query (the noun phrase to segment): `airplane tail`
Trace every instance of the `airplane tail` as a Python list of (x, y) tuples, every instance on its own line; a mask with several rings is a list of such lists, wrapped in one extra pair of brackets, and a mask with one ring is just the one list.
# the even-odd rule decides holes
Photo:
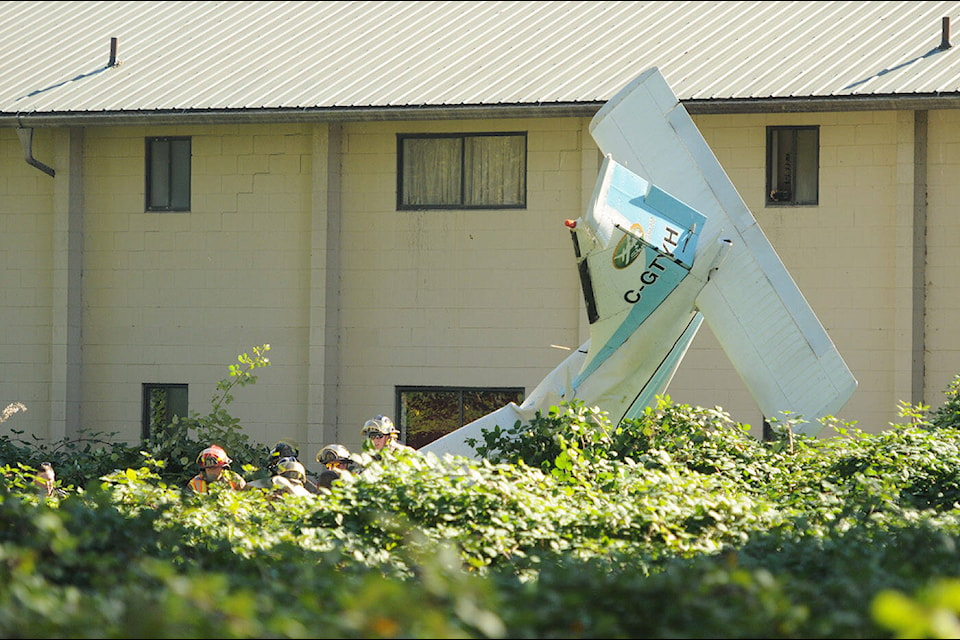
[(590, 328), (590, 339), (549, 374), (520, 406), (513, 402), (422, 447), (421, 451), (475, 456), (466, 439), (482, 439), (482, 431), (529, 422), (540, 412), (565, 400), (579, 399), (608, 413), (612, 422), (637, 417), (668, 385), (703, 321), (707, 322), (768, 420), (788, 411), (798, 431), (814, 435), (823, 427), (816, 419), (836, 413), (848, 400), (858, 383), (693, 122), (655, 67), (642, 74), (601, 108), (590, 123), (590, 132), (606, 157), (590, 205), (582, 218), (565, 222), (571, 230)]
[(697, 306), (766, 417), (775, 418), (785, 411), (806, 421), (798, 430), (815, 435), (823, 427), (811, 421), (839, 411), (856, 389), (857, 382), (735, 188), (683, 106), (679, 102), (657, 68), (647, 70), (603, 106), (591, 121), (590, 131), (602, 152), (704, 214), (707, 218), (700, 242), (709, 243), (723, 238), (732, 241), (731, 253), (697, 298)]
[(694, 299), (707, 280), (711, 267), (723, 261), (727, 245), (701, 247), (698, 239), (705, 220), (704, 216), (608, 157), (605, 161), (590, 203), (583, 217), (568, 221), (590, 325), (590, 339), (555, 368), (519, 406), (513, 402), (420, 448), (425, 451), (471, 455), (467, 439), (480, 440), (483, 430), (512, 427), (517, 421), (528, 425), (538, 412), (546, 413), (550, 407), (576, 398), (607, 413), (615, 425), (630, 415), (639, 415), (669, 383), (702, 322), (702, 316), (694, 307)]

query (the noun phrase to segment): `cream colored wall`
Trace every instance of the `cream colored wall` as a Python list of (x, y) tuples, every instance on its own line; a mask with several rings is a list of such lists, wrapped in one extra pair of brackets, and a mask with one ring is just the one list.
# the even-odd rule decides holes
[[(553, 222), (578, 215), (596, 176), (595, 149), (583, 122), (570, 121), (571, 131), (544, 132), (545, 122), (492, 123), (482, 122), (440, 127), (433, 123), (355, 125), (346, 130), (344, 195), (344, 282), (357, 281), (344, 287), (343, 403), (343, 441), (370, 414), (393, 411), (393, 385), (520, 385), (530, 390), (560, 359), (551, 344), (574, 346), (585, 337), (579, 289), (566, 230)], [(913, 186), (913, 114), (892, 112), (701, 116), (694, 119), (860, 384), (838, 417), (872, 433), (899, 421), (897, 399), (910, 400), (912, 299), (909, 289), (912, 254)], [(526, 130), (530, 131), (530, 208), (525, 212), (395, 212), (395, 132)], [(767, 207), (765, 203), (765, 130), (772, 125), (820, 125), (820, 205), (807, 207)], [(711, 407), (719, 405), (761, 436), (760, 411), (706, 324), (681, 366), (668, 392), (675, 401)], [(938, 375), (928, 369), (926, 401), (938, 404), (944, 384), (955, 374), (955, 362), (946, 362)], [(541, 162), (559, 186), (550, 186), (544, 210), (537, 194)], [(517, 254), (500, 259), (483, 248), (498, 241), (515, 243)], [(930, 291), (936, 308), (949, 308), (958, 297), (953, 289)], [(531, 294), (543, 305), (556, 304), (556, 313), (541, 314), (529, 306)], [(505, 293), (495, 282), (510, 277), (529, 279)], [(938, 345), (944, 355), (958, 344), (950, 331)], [(351, 395), (355, 388), (361, 396), (368, 381), (375, 401)], [(380, 311), (392, 314), (393, 326), (376, 320)], [(539, 140), (545, 133), (560, 134), (555, 143)], [(565, 138), (579, 134), (580, 153)], [(463, 299), (459, 308), (448, 308), (448, 299)], [(490, 362), (489, 370), (475, 367), (476, 362)], [(500, 302), (504, 296), (517, 295), (517, 300)], [(530, 256), (534, 261), (504, 263)], [(367, 253), (352, 253), (362, 243)]]
[[(14, 129), (2, 128), (0, 132), (0, 414), (11, 403), (21, 403), (28, 409), (12, 415), (0, 428), (0, 434), (13, 436), (11, 430), (24, 431), (26, 441), (31, 442), (30, 434), (50, 439), (50, 404), (53, 274), (52, 208), (54, 179), (25, 162), (19, 138)], [(53, 163), (53, 134), (48, 131), (37, 131), (34, 138), (34, 157), (48, 165)]]
[[(88, 428), (118, 433), (120, 439), (136, 442), (140, 436), (142, 383), (189, 383), (190, 409), (208, 414), (218, 381), (229, 376), (228, 368), (242, 352), (252, 354), (252, 347), (269, 342), (271, 366), (257, 370), (257, 384), (233, 390), (235, 402), (227, 407), (254, 441), (271, 444), (281, 437), (305, 438), (307, 397), (305, 393), (309, 287), (311, 128), (290, 126), (261, 127), (89, 128), (85, 145), (83, 376), (84, 422)], [(192, 136), (192, 210), (187, 213), (144, 213), (144, 137), (163, 135)]]
[[(344, 127), (342, 142), (342, 212), (329, 212), (340, 224), (340, 344), (336, 424), (308, 422), (308, 372), (310, 288), (324, 284), (311, 281), (311, 235), (315, 221), (328, 214), (311, 200), (311, 127), (236, 127), (96, 130), (87, 132), (84, 276), (84, 422), (132, 441), (140, 435), (140, 385), (145, 382), (188, 382), (191, 409), (206, 413), (217, 384), (237, 355), (260, 343), (271, 343), (271, 367), (260, 370), (257, 384), (236, 391), (230, 410), (254, 440), (268, 444), (287, 436), (302, 444), (302, 457), (310, 460), (321, 445), (336, 441), (357, 448), (360, 424), (375, 413), (393, 414), (395, 385), (520, 386), (530, 390), (568, 353), (551, 345), (574, 348), (580, 344), (579, 286), (564, 218), (577, 217), (581, 207), (581, 120), (492, 122), (354, 124)], [(528, 131), (528, 206), (526, 210), (396, 212), (396, 134), (437, 131)], [(157, 135), (193, 136), (193, 207), (190, 213), (143, 213), (143, 138)], [(591, 189), (596, 166), (589, 170)]]
[[(83, 148), (83, 426), (133, 442), (139, 438), (142, 382), (189, 383), (192, 409), (206, 414), (216, 386), (238, 354), (269, 342), (272, 366), (258, 371), (258, 383), (235, 391), (230, 411), (255, 441), (269, 445), (284, 436), (298, 441), (307, 462), (324, 443), (337, 442), (356, 448), (362, 422), (376, 413), (393, 414), (397, 385), (520, 386), (529, 391), (587, 336), (571, 241), (562, 220), (579, 216), (594, 184), (600, 158), (586, 130), (588, 119), (533, 119), (506, 121), (378, 122), (342, 124), (342, 135), (328, 135), (326, 125), (111, 128), (88, 127)], [(871, 113), (698, 116), (695, 121), (861, 384), (839, 416), (870, 432), (897, 421), (896, 400), (909, 393), (909, 264), (911, 253), (913, 119), (910, 113)], [(2, 272), (0, 404), (23, 400), (31, 409), (10, 425), (49, 438), (51, 372), (52, 222), (54, 180), (23, 162), (15, 132), (0, 129), (0, 205)], [(521, 210), (397, 212), (396, 208), (396, 135), (402, 133), (528, 131), (528, 207)], [(957, 227), (955, 220), (958, 112), (931, 112), (926, 400), (937, 405), (957, 369)], [(767, 207), (763, 204), (766, 125), (819, 125), (821, 129), (820, 205), (813, 207)], [(668, 391), (676, 402), (722, 407), (760, 436), (760, 412), (705, 324)], [(144, 213), (144, 137), (182, 134), (193, 138), (193, 210), (189, 213)], [(51, 155), (51, 137), (38, 137), (37, 156)]]
[[(898, 165), (898, 154), (912, 154), (913, 135), (903, 136), (903, 114), (892, 112), (700, 116), (694, 120), (858, 381), (857, 391), (837, 416), (868, 432), (880, 431), (898, 420), (897, 399), (910, 400), (908, 386), (896, 383), (898, 371), (910, 370), (909, 327), (899, 311), (909, 299), (908, 292), (896, 292), (910, 266), (903, 244), (912, 245), (912, 236), (901, 225), (912, 216), (912, 202), (903, 201), (904, 180), (912, 180), (912, 163)], [(818, 206), (774, 207), (765, 206), (765, 127), (775, 125), (818, 125), (820, 129), (820, 197)], [(709, 407), (720, 405), (736, 419), (752, 425), (753, 435), (762, 434), (762, 415), (705, 323), (668, 391), (674, 401)]]
[(926, 349), (925, 399), (934, 407), (942, 405), (945, 399), (944, 391), (952, 380), (960, 373), (960, 110), (929, 111), (928, 175), (927, 284)]
[[(520, 386), (529, 391), (569, 353), (553, 345), (575, 349), (580, 343), (580, 293), (571, 240), (563, 219), (577, 217), (582, 210), (583, 120), (545, 120), (372, 123), (349, 125), (344, 128), (342, 275), (340, 424), (336, 438), (348, 446), (359, 444), (359, 428), (366, 419), (381, 412), (394, 416), (395, 385), (486, 386)], [(528, 200), (527, 209), (396, 211), (396, 137), (397, 133), (482, 132), (528, 131)], [(589, 153), (585, 162), (591, 164), (589, 190), (597, 173), (595, 153)]]

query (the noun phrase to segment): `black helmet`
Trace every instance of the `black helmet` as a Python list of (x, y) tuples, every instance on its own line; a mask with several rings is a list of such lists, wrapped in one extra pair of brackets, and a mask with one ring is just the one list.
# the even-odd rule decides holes
[(279, 440), (276, 444), (268, 456), (267, 466), (271, 471), (275, 470), (280, 461), (286, 458), (299, 459), (299, 451), (298, 447), (289, 441), (285, 440)]

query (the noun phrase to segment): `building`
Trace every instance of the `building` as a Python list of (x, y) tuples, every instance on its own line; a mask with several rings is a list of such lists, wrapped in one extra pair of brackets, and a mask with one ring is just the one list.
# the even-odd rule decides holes
[[(601, 160), (586, 127), (597, 108), (642, 71), (657, 65), (687, 108), (860, 383), (839, 417), (873, 433), (898, 420), (898, 402), (941, 404), (945, 387), (960, 370), (960, 224), (960, 53), (950, 40), (950, 20), (960, 16), (959, 2), (0, 2), (0, 406), (20, 401), (29, 408), (5, 425), (50, 441), (93, 430), (135, 443), (156, 419), (148, 399), (158, 394), (177, 410), (205, 413), (228, 366), (256, 345), (270, 344), (271, 365), (229, 407), (256, 443), (291, 438), (310, 454), (329, 442), (358, 445), (360, 425), (373, 414), (390, 414), (412, 440), (408, 406), (429, 407), (455, 423), (531, 389), (588, 334), (566, 219), (578, 217), (591, 193)], [(673, 401), (722, 408), (760, 434), (762, 415), (705, 325), (669, 387)]]

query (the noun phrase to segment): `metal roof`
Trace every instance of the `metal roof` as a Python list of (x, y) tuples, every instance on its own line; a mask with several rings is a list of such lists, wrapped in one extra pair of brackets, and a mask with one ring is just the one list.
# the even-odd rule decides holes
[[(108, 115), (265, 112), (278, 116), (377, 117), (429, 115), (452, 108), (477, 113), (504, 113), (503, 109), (596, 108), (643, 71), (656, 65), (684, 103), (755, 105), (779, 99), (781, 110), (791, 100), (843, 102), (916, 98), (960, 100), (960, 47), (944, 47), (944, 20), (960, 17), (960, 2), (888, 1), (611, 2), (607, 1), (373, 1), (339, 2), (295, 1), (24, 1), (0, 1), (0, 123), (9, 126), (26, 118)], [(116, 65), (110, 66), (111, 40), (116, 38)]]

